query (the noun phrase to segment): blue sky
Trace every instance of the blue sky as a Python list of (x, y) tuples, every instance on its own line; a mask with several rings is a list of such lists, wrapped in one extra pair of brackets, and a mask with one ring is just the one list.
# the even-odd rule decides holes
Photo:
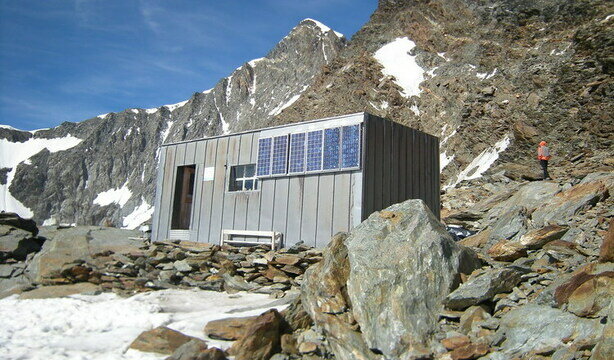
[(296, 25), (304, 18), (313, 18), (350, 37), (367, 21), (377, 5), (377, 0), (284, 0), (196, 1), (170, 0), (164, 1), (110, 0), (0, 0), (0, 123), (26, 130), (56, 126), (65, 121), (81, 121), (103, 113), (120, 111), (131, 107), (150, 108), (186, 100), (195, 92), (206, 90), (246, 61), (263, 56)]

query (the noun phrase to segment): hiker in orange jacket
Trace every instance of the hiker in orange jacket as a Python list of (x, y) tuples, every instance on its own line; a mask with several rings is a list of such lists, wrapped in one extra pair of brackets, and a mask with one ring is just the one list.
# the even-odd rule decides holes
[(551, 179), (548, 173), (547, 166), (548, 168), (548, 161), (550, 160), (551, 156), (549, 150), (545, 141), (541, 141), (539, 144), (537, 151), (538, 155), (538, 159), (542, 168), (543, 172), (543, 179)]

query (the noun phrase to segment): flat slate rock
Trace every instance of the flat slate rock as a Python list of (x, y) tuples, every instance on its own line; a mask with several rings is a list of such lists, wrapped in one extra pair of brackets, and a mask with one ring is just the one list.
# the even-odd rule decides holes
[(101, 288), (97, 285), (90, 283), (85, 282), (81, 283), (66, 285), (44, 286), (21, 294), (19, 298), (22, 299), (34, 299), (57, 298), (77, 294), (93, 294), (101, 291)]

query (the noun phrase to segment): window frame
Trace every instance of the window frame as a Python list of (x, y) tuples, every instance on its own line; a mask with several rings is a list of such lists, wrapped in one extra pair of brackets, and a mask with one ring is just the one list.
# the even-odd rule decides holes
[[(257, 164), (251, 163), (245, 164), (236, 164), (228, 166), (228, 170), (226, 192), (229, 193), (247, 193), (260, 191), (259, 185), (260, 181), (257, 172)], [(233, 174), (236, 172), (232, 170), (238, 167), (243, 167), (243, 177), (238, 177), (233, 179)], [(251, 166), (250, 165), (254, 167), (254, 172), (253, 176), (249, 177), (245, 177), (245, 167)], [(237, 181), (241, 181), (241, 189), (237, 190), (231, 190), (231, 185)], [(248, 180), (253, 180), (253, 184), (254, 184), (252, 189), (246, 189), (245, 184)]]

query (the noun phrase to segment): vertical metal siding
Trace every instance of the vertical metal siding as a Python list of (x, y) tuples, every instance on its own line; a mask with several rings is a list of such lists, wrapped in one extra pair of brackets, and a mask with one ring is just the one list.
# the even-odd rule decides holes
[[(260, 204), (262, 197), (262, 182), (260, 182), (259, 187), (259, 191), (255, 192), (248, 197), (246, 213), (246, 230), (259, 230)], [(258, 133), (252, 133), (251, 138), (250, 163), (257, 163), (258, 141), (259, 137)]]
[(173, 191), (176, 174), (175, 160), (177, 149), (175, 148), (167, 148), (166, 153), (166, 160), (164, 165), (164, 175), (162, 187), (162, 194), (160, 211), (159, 234), (158, 238), (162, 240), (167, 238), (169, 234), (171, 216)]
[[(211, 215), (213, 211), (212, 207), (213, 201), (212, 203), (214, 184), (215, 180), (207, 181), (203, 181), (203, 177), (197, 180), (202, 183), (202, 188), (201, 195), (199, 199), (199, 204), (197, 205), (200, 209), (200, 217), (198, 223), (197, 237), (199, 242), (215, 242), (210, 240), (209, 236), (211, 224)], [(206, 167), (213, 167), (215, 170), (217, 155), (218, 139), (213, 139), (209, 140), (205, 140), (205, 155), (203, 167), (203, 174)]]
[(216, 158), (215, 163), (215, 171), (213, 185), (212, 204), (211, 219), (208, 240), (214, 243), (220, 239), (224, 210), (224, 192), (226, 185), (226, 162), (228, 151), (229, 137), (219, 138)]
[(303, 202), (301, 222), (301, 235), (299, 239), (309, 245), (315, 244), (317, 214), (318, 208), (318, 196), (314, 196), (318, 193), (319, 181), (320, 175), (308, 176), (304, 178), (304, 183), (302, 198), (303, 196)]
[(348, 231), (350, 224), (350, 218), (351, 204), (350, 200), (351, 196), (351, 174), (346, 173), (334, 174), (334, 189), (333, 218), (332, 234), (342, 231)]
[(159, 151), (159, 155), (157, 172), (156, 183), (156, 190), (154, 204), (154, 212), (152, 220), (152, 240), (157, 242), (160, 232), (160, 223), (161, 213), (160, 213), (163, 188), (162, 189), (163, 184), (164, 174), (166, 162), (166, 154), (167, 148), (162, 146)]
[(234, 229), (235, 211), (237, 193), (229, 193), (228, 188), (229, 178), (231, 166), (239, 164), (240, 149), (241, 141), (241, 136), (230, 136), (228, 139), (228, 146), (224, 163), (224, 170), (225, 176), (221, 192), (223, 197), (222, 214), (222, 218), (221, 225), (219, 230), (221, 235), (221, 230), (226, 229)]
[(206, 153), (207, 141), (200, 141), (195, 143), (196, 145), (196, 152), (194, 161), (196, 165), (194, 192), (193, 201), (192, 218), (191, 222), (193, 230), (193, 237), (192, 241), (202, 241), (200, 237), (200, 221), (202, 209), (202, 196), (204, 184), (203, 178), (204, 174), (204, 165)]
[[(286, 231), (285, 236), (287, 244), (292, 244), (301, 241), (301, 228), (303, 205), (303, 196), (305, 177), (289, 177), (289, 187), (287, 195), (288, 199), (287, 214), (291, 214), (287, 218)], [(265, 208), (261, 209), (265, 214)]]
[(324, 246), (332, 236), (334, 209), (333, 194), (335, 190), (335, 174), (324, 174), (320, 176), (318, 187), (319, 185), (319, 191), (317, 195), (318, 201), (318, 212), (316, 220), (315, 218), (316, 226), (316, 235), (315, 246)]

